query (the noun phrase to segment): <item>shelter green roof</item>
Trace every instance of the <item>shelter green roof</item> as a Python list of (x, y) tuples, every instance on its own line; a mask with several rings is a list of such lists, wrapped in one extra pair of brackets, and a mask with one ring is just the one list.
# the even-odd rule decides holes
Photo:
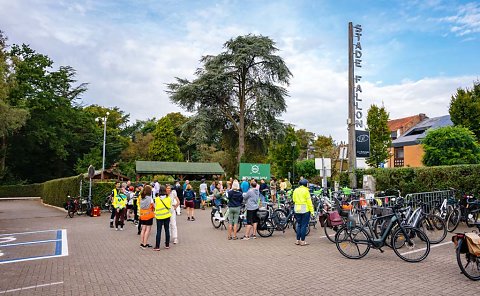
[(150, 161), (136, 161), (136, 172), (140, 174), (171, 174), (178, 175), (182, 174), (195, 175), (205, 175), (214, 174), (216, 175), (225, 173), (223, 169), (219, 163), (207, 163), (185, 162), (172, 162)]

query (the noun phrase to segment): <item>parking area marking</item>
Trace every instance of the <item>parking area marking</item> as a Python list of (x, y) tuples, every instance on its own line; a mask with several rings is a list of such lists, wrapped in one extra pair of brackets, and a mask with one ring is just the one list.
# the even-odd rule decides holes
[[(19, 262), (52, 258), (68, 256), (68, 248), (67, 229), (56, 229), (54, 230), (50, 230), (34, 231), (19, 233), (4, 234), (0, 235), (0, 258), (4, 256), (6, 257), (10, 256), (12, 258), (0, 259), (0, 264), (12, 263)], [(25, 240), (25, 236), (32, 235), (36, 235), (40, 233), (54, 233), (55, 237), (46, 239), (45, 238), (27, 241), (18, 242), (14, 242), (20, 236)], [(36, 246), (54, 243), (53, 248), (47, 246), (47, 250), (54, 250), (52, 255), (52, 251), (47, 252), (43, 249), (40, 249)], [(22, 253), (20, 249), (16, 249), (19, 247), (28, 247), (28, 256), (16, 254), (14, 253), (18, 252)]]
[[(426, 250), (426, 248), (422, 248), (417, 250), (406, 252), (401, 254), (402, 256), (405, 255), (414, 253)], [(451, 241), (447, 241), (449, 242), (445, 242), (438, 244), (432, 245), (431, 244), (430, 249), (452, 243)]]
[(12, 289), (3, 291), (0, 291), (0, 294), (4, 294), (8, 293), (15, 292), (32, 289), (49, 286), (62, 284), (65, 282), (61, 281), (63, 282), (55, 282), (46, 284), (42, 284), (38, 285), (25, 287), (21, 288)]

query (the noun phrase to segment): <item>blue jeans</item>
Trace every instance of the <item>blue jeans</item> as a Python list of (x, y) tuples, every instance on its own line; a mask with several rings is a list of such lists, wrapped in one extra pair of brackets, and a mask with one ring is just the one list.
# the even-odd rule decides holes
[(310, 219), (310, 212), (306, 212), (308, 213), (297, 214), (296, 212), (295, 217), (297, 221), (296, 238), (298, 240), (305, 241), (306, 234)]
[(170, 230), (169, 226), (170, 222), (170, 216), (169, 218), (163, 219), (157, 219), (157, 226), (156, 241), (155, 248), (159, 248), (160, 244), (162, 228), (163, 225), (165, 229), (166, 240), (165, 241), (165, 246), (168, 247), (169, 247), (170, 237)]

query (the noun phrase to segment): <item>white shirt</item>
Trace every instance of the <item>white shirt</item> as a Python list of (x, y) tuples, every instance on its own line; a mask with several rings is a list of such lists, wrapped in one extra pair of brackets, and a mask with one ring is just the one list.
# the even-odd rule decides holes
[(207, 184), (205, 183), (201, 183), (199, 186), (200, 193), (206, 193), (207, 189)]

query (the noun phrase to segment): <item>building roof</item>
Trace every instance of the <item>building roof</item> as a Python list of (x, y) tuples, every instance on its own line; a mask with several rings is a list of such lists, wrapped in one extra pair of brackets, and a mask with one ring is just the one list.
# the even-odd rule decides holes
[(419, 144), (421, 140), (425, 137), (427, 130), (431, 128), (437, 128), (454, 125), (450, 118), (450, 115), (443, 116), (431, 118), (428, 118), (422, 121), (411, 128), (403, 135), (396, 139), (392, 141), (392, 147), (398, 147), (415, 145)]
[(136, 161), (136, 172), (140, 174), (156, 174), (179, 175), (209, 175), (213, 174), (216, 175), (225, 173), (223, 169), (219, 163), (206, 163), (184, 162), (171, 162), (149, 161)]
[[(113, 178), (108, 178), (107, 174), (108, 175), (117, 177), (115, 179), (129, 180), (130, 178), (127, 176), (120, 174), (122, 173), (115, 172), (111, 169), (106, 169), (104, 172), (104, 178), (107, 179), (111, 179)], [(92, 179), (99, 179), (101, 175), (102, 170), (95, 170), (94, 178)], [(83, 174), (84, 178), (88, 178), (88, 173), (85, 173)]]

